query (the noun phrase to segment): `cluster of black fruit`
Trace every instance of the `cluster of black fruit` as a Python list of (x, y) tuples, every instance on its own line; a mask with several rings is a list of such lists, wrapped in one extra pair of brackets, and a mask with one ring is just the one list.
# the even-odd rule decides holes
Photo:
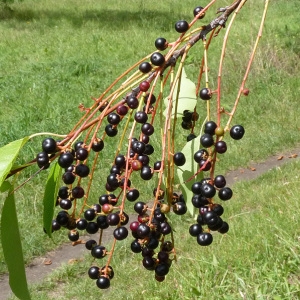
[[(148, 270), (154, 270), (156, 280), (163, 281), (168, 273), (174, 256), (173, 241), (166, 236), (172, 236), (173, 232), (166, 214), (171, 210), (176, 214), (181, 215), (186, 214), (187, 208), (183, 195), (173, 193), (172, 200), (168, 199), (168, 204), (164, 202), (165, 195), (163, 190), (153, 189), (153, 196), (159, 202), (150, 208), (145, 202), (139, 201), (135, 202), (139, 198), (139, 190), (131, 187), (130, 174), (138, 171), (142, 180), (150, 180), (156, 172), (160, 172), (162, 167), (162, 161), (156, 161), (151, 168), (150, 163), (150, 156), (155, 151), (149, 140), (154, 131), (153, 120), (149, 123), (148, 116), (153, 114), (156, 99), (154, 95), (148, 93), (151, 82), (144, 80), (121, 100), (115, 110), (107, 114), (104, 132), (101, 138), (95, 138), (89, 143), (77, 142), (68, 148), (51, 138), (45, 139), (42, 143), (42, 151), (36, 157), (39, 168), (47, 169), (51, 161), (58, 158), (58, 164), (64, 171), (62, 179), (65, 185), (58, 190), (57, 205), (61, 209), (52, 223), (52, 230), (56, 231), (63, 227), (69, 229), (68, 238), (74, 243), (79, 242), (80, 232), (84, 230), (89, 234), (100, 232), (110, 227), (114, 228), (113, 235), (116, 240), (123, 240), (130, 234), (126, 226), (129, 221), (129, 217), (122, 209), (121, 213), (119, 200), (122, 196), (122, 191), (126, 191), (126, 201), (134, 202), (134, 209), (138, 215), (137, 220), (130, 223), (130, 231), (134, 239), (131, 244), (131, 250), (135, 253), (142, 253), (142, 264)], [(137, 133), (137, 138), (130, 139), (128, 154), (120, 154), (116, 155), (104, 185), (106, 192), (99, 197), (98, 203), (88, 205), (82, 179), (90, 176), (91, 170), (87, 163), (92, 151), (96, 153), (104, 150), (104, 136), (112, 137), (117, 136), (120, 123), (128, 112), (139, 108), (132, 116), (140, 129)], [(199, 244), (205, 246), (212, 242), (212, 236), (209, 230), (216, 230), (222, 233), (228, 232), (228, 224), (221, 219), (223, 211), (222, 206), (213, 202), (213, 198), (217, 192), (220, 200), (229, 200), (232, 195), (231, 189), (227, 187), (225, 179), (221, 174), (212, 179), (204, 179), (193, 184), (192, 189), (194, 194), (191, 201), (199, 211), (197, 223), (192, 225), (189, 230), (190, 234), (196, 237)], [(204, 133), (199, 140), (203, 148), (195, 153), (194, 158), (203, 172), (211, 169), (211, 158), (206, 148), (214, 147), (215, 153), (224, 153), (227, 149), (226, 144), (221, 138), (225, 131), (210, 120), (205, 125)], [(143, 62), (139, 65), (139, 69), (144, 75), (165, 64), (165, 57), (161, 52), (169, 46), (165, 38), (157, 38), (154, 45), (158, 51), (153, 53), (150, 57), (150, 62)], [(94, 280), (99, 288), (104, 289), (110, 287), (110, 281), (114, 276), (113, 267), (106, 265), (102, 267), (92, 266), (88, 271), (89, 277)], [(84, 244), (95, 259), (101, 259), (111, 254), (101, 243), (101, 238), (98, 242), (91, 238)], [(193, 129), (199, 115), (195, 112), (185, 111), (182, 120), (182, 128), (187, 129)], [(178, 152), (173, 155), (173, 163), (177, 166), (182, 166), (187, 162), (183, 153)], [(230, 135), (237, 140), (242, 137), (244, 133), (242, 126), (238, 125), (231, 128)], [(190, 28), (187, 21), (178, 21), (175, 25), (175, 30), (180, 33), (186, 32)], [(210, 90), (205, 88), (200, 91), (200, 98), (208, 101), (211, 97)], [(102, 113), (110, 108), (107, 103), (100, 103), (97, 109)], [(194, 15), (201, 19), (205, 14), (200, 12), (203, 8), (199, 6), (195, 8)], [(192, 132), (188, 137), (188, 141), (196, 137)], [(77, 199), (85, 198), (81, 206)], [(79, 207), (79, 216), (75, 215)], [(202, 228), (207, 224), (208, 230)], [(116, 195), (112, 192), (117, 190)]]

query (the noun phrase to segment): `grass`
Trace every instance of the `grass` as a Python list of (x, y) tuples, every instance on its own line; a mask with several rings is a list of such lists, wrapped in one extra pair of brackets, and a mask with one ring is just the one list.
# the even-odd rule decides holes
[[(120, 74), (135, 62), (154, 50), (154, 40), (160, 35), (172, 42), (179, 35), (173, 30), (174, 22), (180, 19), (191, 20), (191, 11), (196, 4), (191, 0), (183, 2), (165, 1), (126, 1), (126, 8), (123, 1), (58, 1), (49, 0), (41, 2), (29, 0), (11, 5), (12, 10), (0, 10), (0, 103), (3, 108), (0, 112), (0, 146), (35, 132), (53, 132), (65, 134), (81, 115), (77, 104), (88, 106), (92, 103), (91, 96), (97, 96)], [(296, 20), (300, 6), (299, 1), (271, 1), (266, 24), (263, 35), (247, 86), (250, 90), (249, 96), (242, 99), (233, 122), (242, 124), (246, 130), (245, 136), (240, 142), (227, 139), (228, 151), (221, 159), (217, 171), (221, 172), (250, 164), (251, 160), (262, 161), (268, 156), (295, 146), (299, 143), (299, 71), (300, 39)], [(188, 276), (177, 270), (173, 284), (177, 287), (176, 294), (177, 299), (188, 292), (182, 281), (194, 292), (186, 295), (202, 296), (209, 291), (216, 277), (221, 288), (216, 288), (222, 297), (224, 289), (229, 285), (234, 296), (239, 298), (238, 289), (251, 295), (251, 289), (264, 295), (268, 286), (250, 282), (257, 279), (255, 273), (249, 274), (250, 270), (260, 273), (260, 269), (266, 272), (271, 269), (270, 263), (252, 247), (247, 229), (236, 232), (232, 229), (231, 238), (225, 237), (209, 250), (208, 257), (196, 262), (196, 272)], [(257, 12), (262, 10), (263, 4), (253, 0), (249, 0), (239, 15), (236, 26), (231, 35), (226, 55), (223, 84), (224, 106), (229, 109), (237, 92), (241, 69), (245, 67), (258, 24)], [(43, 187), (47, 174), (42, 174), (16, 193), (17, 204), (26, 262), (54, 247), (53, 242), (45, 237), (41, 228)], [(228, 270), (226, 263), (233, 264), (230, 253), (215, 255), (222, 272), (208, 275), (201, 272), (207, 261), (213, 261), (212, 253), (217, 253), (219, 245), (226, 242), (231, 248), (236, 247), (236, 239), (243, 241), (246, 247), (239, 246), (244, 252), (250, 248), (258, 266), (248, 263), (235, 270)], [(209, 53), (210, 75), (211, 85), (215, 86), (222, 37), (222, 33), (213, 43)], [(199, 50), (191, 51), (186, 68), (189, 77), (195, 81), (201, 45)], [(37, 138), (25, 147), (21, 161), (31, 159), (39, 151), (42, 138)], [(291, 254), (285, 244), (295, 240), (287, 236), (285, 240), (271, 238), (264, 244), (262, 250), (269, 249), (278, 244), (283, 245), (281, 256)], [(171, 296), (172, 287), (165, 286), (157, 291), (158, 284), (153, 283), (153, 299), (163, 294)], [(124, 269), (139, 270), (139, 263), (127, 262), (127, 256), (133, 256), (124, 248)], [(79, 274), (72, 266), (60, 271), (62, 275), (68, 272), (73, 276), (81, 275), (84, 263), (79, 263)], [(247, 228), (260, 223), (261, 211), (256, 209)], [(238, 215), (245, 207), (235, 200), (234, 208), (228, 205), (228, 209), (233, 209), (232, 215)], [(184, 145), (186, 133), (178, 128), (178, 149)], [(190, 261), (194, 256), (182, 248), (182, 260)], [(100, 182), (103, 177), (99, 174), (100, 181), (95, 185), (95, 202), (99, 194)], [(62, 243), (65, 232), (55, 235), (56, 244)], [(280, 289), (284, 283), (279, 280), (280, 274), (273, 270), (274, 282), (279, 281)], [(0, 272), (7, 271), (0, 251)], [(248, 205), (257, 204), (259, 193), (255, 193)], [(213, 10), (204, 18), (206, 22), (215, 16)], [(100, 167), (105, 169), (109, 162), (105, 156)], [(86, 289), (81, 278), (80, 288), (73, 288), (78, 292)], [(115, 146), (114, 141), (107, 147), (107, 153), (111, 152)], [(33, 169), (26, 172), (20, 181), (34, 173)], [(217, 6), (224, 6), (231, 1), (218, 1)], [(146, 191), (152, 187), (150, 182), (142, 192), (147, 197)], [(234, 189), (235, 195), (240, 195), (243, 191)], [(248, 199), (250, 195), (242, 194), (241, 199)], [(137, 270), (136, 278), (144, 278), (144, 273), (140, 276)], [(65, 294), (74, 293), (66, 287)], [(270, 198), (265, 187), (264, 197)], [(159, 138), (153, 145), (159, 148)], [(287, 219), (283, 213), (282, 218), (283, 225)], [(278, 261), (274, 267), (283, 268)], [(276, 206), (280, 201), (275, 196)], [(247, 268), (247, 277), (242, 276)], [(231, 223), (240, 218), (233, 217)], [(282, 11), (288, 18), (282, 18)], [(187, 242), (186, 248), (190, 248), (191, 244)], [(230, 282), (235, 284), (236, 288), (231, 287)], [(204, 279), (198, 284), (199, 277)], [(201, 106), (199, 111), (206, 111)], [(48, 283), (50, 288), (55, 283)], [(110, 290), (109, 295), (116, 293)], [(240, 263), (244, 261), (241, 256)]]

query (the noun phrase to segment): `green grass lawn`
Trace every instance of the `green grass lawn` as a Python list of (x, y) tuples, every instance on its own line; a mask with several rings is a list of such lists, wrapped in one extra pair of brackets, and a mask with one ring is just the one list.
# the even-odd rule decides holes
[[(164, 1), (123, 1), (42, 1), (25, 0), (11, 5), (11, 10), (1, 8), (0, 15), (0, 146), (36, 132), (53, 132), (65, 135), (82, 115), (77, 106), (81, 103), (88, 107), (92, 104), (91, 96), (97, 97), (114, 79), (135, 62), (155, 50), (154, 42), (157, 37), (162, 36), (173, 42), (178, 36), (174, 29), (174, 23), (180, 19), (191, 20), (193, 8), (200, 4), (190, 0), (184, 2)], [(293, 251), (297, 252), (295, 227), (290, 215), (298, 211), (285, 213), (297, 203), (287, 205), (287, 187), (291, 186), (292, 196), (297, 196), (297, 185), (282, 185), (280, 189), (274, 182), (280, 183), (291, 170), (296, 177), (298, 164), (292, 164), (282, 173), (275, 171), (263, 177), (264, 184), (260, 189), (261, 180), (234, 186), (234, 198), (226, 207), (231, 226), (230, 234), (218, 238), (214, 245), (205, 249), (206, 256), (191, 260), (204, 252), (180, 228), (176, 234), (183, 236), (186, 243), (178, 244), (179, 260), (168, 277), (170, 285), (154, 283), (153, 274), (145, 274), (137, 260), (123, 244), (119, 246), (123, 256), (116, 258), (117, 274), (113, 282), (114, 288), (106, 294), (111, 298), (123, 289), (129, 274), (136, 286), (128, 292), (128, 299), (147, 293), (145, 286), (152, 290), (150, 299), (191, 299), (199, 297), (208, 297), (212, 287), (217, 298), (230, 299), (241, 297), (243, 293), (251, 299), (277, 299), (293, 299), (299, 289), (294, 283), (300, 275), (295, 271), (299, 263)], [(296, 0), (287, 2), (271, 1), (261, 42), (247, 84), (250, 94), (242, 99), (232, 123), (244, 125), (247, 132), (241, 141), (233, 141), (226, 137), (229, 151), (221, 157), (217, 170), (221, 173), (242, 166), (247, 166), (252, 161), (260, 161), (277, 152), (292, 148), (299, 143), (299, 73), (300, 38), (297, 23), (300, 4)], [(226, 109), (230, 108), (238, 90), (243, 70), (246, 65), (259, 23), (258, 13), (262, 11), (263, 3), (252, 0), (248, 0), (239, 15), (231, 34), (225, 60), (223, 86), (223, 104)], [(42, 211), (43, 185), (47, 175), (45, 171), (16, 193), (16, 198), (25, 258), (26, 262), (61, 243), (65, 238), (64, 231), (55, 235), (55, 243), (45, 237), (42, 228)], [(87, 258), (84, 263), (64, 268), (58, 271), (66, 299), (85, 290), (93, 298), (94, 286), (84, 274), (92, 259)], [(212, 44), (209, 54), (211, 85), (215, 86), (223, 34), (222, 31)], [(202, 45), (190, 51), (186, 66), (188, 77), (195, 81)], [(20, 162), (33, 158), (40, 150), (41, 137), (35, 139), (25, 147)], [(230, 1), (216, 1), (215, 8), (208, 12), (202, 24), (214, 18), (217, 7), (229, 5)], [(34, 299), (46, 299), (47, 289), (57, 289), (55, 279), (39, 287), (45, 294)], [(178, 128), (178, 149), (185, 144), (186, 132)], [(0, 273), (7, 270), (0, 250)], [(20, 178), (20, 183), (38, 169), (33, 168)], [(75, 283), (73, 288), (64, 282), (69, 275)], [(181, 218), (185, 228), (191, 221), (187, 218)], [(114, 141), (107, 149), (107, 155), (115, 148)], [(103, 157), (103, 169), (107, 164), (107, 158)], [(160, 141), (158, 137), (154, 144), (158, 148)]]

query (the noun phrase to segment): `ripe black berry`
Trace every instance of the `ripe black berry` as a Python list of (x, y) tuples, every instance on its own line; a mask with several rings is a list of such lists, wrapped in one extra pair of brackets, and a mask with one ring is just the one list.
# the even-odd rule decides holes
[(206, 246), (210, 245), (213, 241), (213, 237), (210, 233), (206, 232), (202, 232), (204, 233), (200, 233), (197, 237), (197, 240), (198, 244), (202, 246)]
[(70, 199), (61, 199), (59, 203), (59, 206), (63, 209), (68, 210), (72, 207), (72, 203)]
[(88, 274), (91, 279), (98, 279), (100, 275), (99, 270), (100, 270), (99, 267), (95, 266), (93, 266), (89, 268), (88, 273)]
[(99, 140), (95, 140), (92, 145), (92, 147), (91, 147), (93, 151), (98, 152), (100, 152), (104, 147), (104, 143), (101, 139)]
[(182, 215), (186, 213), (187, 211), (187, 207), (185, 203), (186, 202), (178, 202), (173, 205), (173, 209), (174, 213), (178, 215)]
[(142, 124), (147, 122), (148, 118), (147, 114), (146, 113), (142, 111), (139, 111), (135, 113), (135, 117), (134, 117), (137, 123), (141, 123)]
[(203, 100), (207, 100), (211, 99), (212, 96), (211, 91), (211, 90), (207, 88), (202, 88), (204, 89), (201, 89), (199, 93), (199, 97)]
[(203, 232), (202, 226), (199, 224), (194, 224), (190, 226), (189, 229), (189, 233), (190, 235), (195, 237), (199, 235), (199, 234)]
[(108, 124), (109, 123), (113, 125), (115, 125), (119, 124), (120, 120), (121, 120), (120, 116), (116, 113), (112, 112), (114, 113), (110, 113), (107, 117)]
[(213, 121), (209, 121), (205, 123), (204, 129), (204, 133), (211, 134), (209, 135), (214, 135), (215, 133), (215, 129), (217, 128), (217, 124)]
[(178, 166), (183, 166), (185, 164), (186, 160), (185, 156), (182, 152), (178, 152), (174, 154), (173, 159), (175, 165)]
[(82, 187), (78, 186), (77, 186), (73, 188), (72, 191), (72, 197), (75, 198), (81, 198), (83, 197), (85, 192), (84, 191)]
[[(193, 13), (195, 17), (203, 10), (203, 7), (199, 6), (198, 6), (194, 9)], [(204, 13), (196, 18), (201, 19), (205, 16), (205, 13)]]
[(114, 236), (116, 240), (121, 240), (125, 239), (128, 235), (128, 231), (126, 227), (122, 226), (117, 228), (116, 228), (113, 233)]
[(206, 149), (201, 149), (197, 151), (194, 155), (194, 160), (198, 163), (200, 163), (201, 160), (206, 159), (207, 159), (209, 154), (208, 153)]
[(200, 142), (202, 146), (206, 148), (210, 147), (214, 144), (214, 140), (212, 135), (205, 133), (200, 137)]
[(143, 180), (150, 180), (152, 178), (153, 174), (151, 168), (148, 166), (143, 166), (141, 170), (140, 175)]
[(242, 138), (245, 132), (244, 128), (242, 128), (244, 127), (240, 125), (237, 125), (233, 126), (230, 130), (230, 135), (233, 139), (238, 140)]
[(126, 102), (129, 108), (130, 107), (132, 109), (136, 109), (138, 107), (139, 103), (138, 99), (136, 97), (132, 96), (130, 98), (129, 96), (126, 100)]
[(147, 73), (151, 71), (152, 67), (150, 63), (148, 62), (144, 62), (139, 65), (139, 70), (143, 73)]
[(221, 188), (218, 193), (219, 198), (224, 201), (231, 199), (231, 198), (233, 194), (232, 190), (228, 187), (223, 187), (225, 188)]
[(111, 124), (107, 124), (105, 128), (105, 130), (106, 134), (110, 137), (113, 137), (117, 135), (118, 131), (118, 129)]
[(72, 230), (68, 233), (68, 237), (70, 241), (74, 242), (78, 240), (79, 238), (79, 232), (76, 230)]
[(218, 188), (222, 188), (226, 186), (226, 180), (224, 176), (222, 175), (217, 175), (214, 179), (214, 185)]
[(83, 161), (87, 158), (89, 153), (88, 153), (87, 149), (83, 148), (80, 148), (76, 150), (75, 155), (76, 159), (82, 161)]
[(160, 263), (162, 264), (158, 264), (155, 269), (155, 274), (158, 276), (164, 276), (168, 274), (169, 270), (169, 265), (166, 263)]
[(94, 234), (98, 232), (99, 228), (98, 224), (95, 222), (88, 222), (86, 229), (86, 231), (90, 234)]
[(76, 224), (76, 228), (80, 230), (85, 230), (87, 226), (88, 223), (86, 219), (82, 218), (78, 220)]
[(133, 190), (129, 190), (126, 195), (127, 200), (130, 201), (134, 201), (138, 199), (139, 195), (139, 191), (136, 189), (131, 189)]
[(86, 220), (91, 221), (96, 217), (96, 213), (94, 209), (88, 209), (84, 212), (84, 216)]
[(226, 152), (227, 151), (227, 147), (226, 142), (222, 140), (223, 141), (220, 141), (216, 142), (215, 146), (216, 152), (222, 154)]
[(155, 47), (159, 50), (163, 51), (164, 50), (168, 47), (168, 44), (165, 38), (157, 38), (155, 41)]
[(52, 138), (47, 138), (45, 139), (44, 139), (42, 143), (42, 147), (43, 151), (47, 153), (47, 154), (51, 154), (56, 152), (56, 141)]
[(151, 136), (154, 132), (154, 127), (149, 123), (144, 123), (141, 128), (142, 133), (148, 136)]
[(201, 193), (204, 197), (209, 198), (213, 198), (216, 193), (216, 189), (212, 185), (208, 183), (204, 183), (201, 187)]
[(223, 223), (221, 227), (218, 231), (219, 232), (222, 234), (227, 233), (229, 229), (229, 226), (227, 222), (223, 221)]
[(58, 163), (62, 168), (66, 168), (72, 165), (73, 161), (74, 161), (74, 157), (71, 152), (66, 152), (64, 153), (63, 153), (59, 156)]
[(90, 171), (89, 167), (87, 165), (83, 164), (78, 164), (75, 169), (75, 174), (79, 175), (78, 176), (83, 178), (88, 176)]
[(164, 64), (165, 60), (164, 56), (159, 52), (155, 52), (151, 55), (150, 59), (152, 64), (156, 66), (162, 66)]
[(49, 158), (48, 154), (44, 151), (39, 153), (38, 153), (36, 158), (38, 166), (41, 168), (43, 167), (45, 169), (50, 166), (49, 162)]
[(175, 25), (175, 30), (180, 33), (182, 33), (186, 32), (189, 28), (189, 26), (188, 22), (184, 20), (179, 20), (181, 21), (177, 21)]
[(103, 289), (105, 289), (109, 288), (110, 284), (110, 279), (104, 276), (100, 276), (97, 280), (96, 283), (98, 287), (98, 288)]

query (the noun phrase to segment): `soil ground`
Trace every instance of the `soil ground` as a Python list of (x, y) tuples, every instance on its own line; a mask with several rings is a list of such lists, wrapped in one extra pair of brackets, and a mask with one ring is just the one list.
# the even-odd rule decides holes
[[(41, 257), (34, 258), (32, 262), (26, 268), (27, 279), (29, 284), (39, 282), (64, 263), (71, 263), (72, 261), (81, 259), (86, 251), (84, 244), (82, 244), (71, 247), (69, 243), (67, 243), (62, 245), (53, 251), (50, 252)], [(241, 180), (251, 180), (272, 169), (280, 166), (286, 163), (291, 159), (298, 159), (300, 156), (300, 146), (284, 153), (280, 153), (270, 157), (261, 163), (252, 163), (249, 168), (240, 168), (236, 170), (228, 172), (226, 175), (226, 179), (228, 186), (233, 186), (234, 183)], [(0, 300), (7, 300), (11, 293), (8, 280), (8, 275), (2, 275), (0, 278)], [(104, 233), (103, 240), (104, 243), (111, 238), (111, 233), (107, 229)], [(93, 236), (85, 236), (81, 239), (86, 240)], [(98, 235), (96, 235), (97, 240)]]

